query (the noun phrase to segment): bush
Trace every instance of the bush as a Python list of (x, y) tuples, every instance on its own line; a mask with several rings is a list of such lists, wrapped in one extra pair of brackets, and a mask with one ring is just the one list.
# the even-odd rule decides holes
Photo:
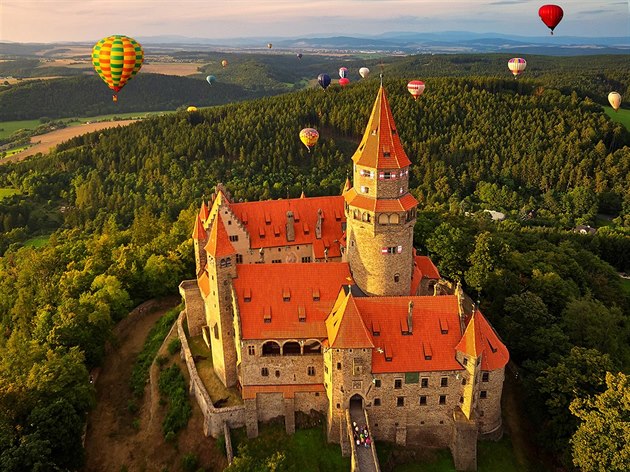
[(172, 365), (160, 373), (160, 377), (158, 383), (159, 390), (162, 397), (168, 399), (168, 405), (166, 415), (163, 422), (163, 433), (166, 435), (171, 432), (176, 433), (187, 425), (189, 419), (192, 413), (192, 410), (187, 392), (187, 386), (184, 378), (178, 366)]
[(195, 454), (191, 453), (187, 454), (185, 454), (182, 459), (182, 467), (184, 471), (185, 472), (194, 472), (197, 470), (198, 464), (198, 459)]
[(173, 355), (181, 350), (181, 342), (179, 338), (174, 338), (176, 339), (171, 340), (167, 348), (170, 355)]

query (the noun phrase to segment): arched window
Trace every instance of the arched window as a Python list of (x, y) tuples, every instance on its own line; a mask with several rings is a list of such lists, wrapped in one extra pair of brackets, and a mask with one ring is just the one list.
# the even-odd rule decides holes
[(362, 221), (366, 222), (370, 222), (371, 220), (370, 214), (368, 212), (364, 212), (362, 216)]
[(300, 344), (296, 341), (288, 341), (283, 344), (282, 354), (285, 355), (300, 355), (301, 353)]
[(400, 276), (400, 275), (401, 274), (397, 273), (395, 274), (394, 275), (394, 282), (399, 282)]
[(391, 214), (389, 218), (389, 223), (392, 224), (399, 224), (399, 215), (397, 214)]
[(359, 210), (355, 209), (353, 215), (355, 220), (356, 219), (360, 219), (360, 214)]
[(378, 218), (378, 223), (381, 225), (386, 225), (389, 223), (389, 219), (387, 215), (385, 214), (380, 214)]
[(303, 345), (304, 354), (320, 354), (322, 349), (321, 347), (321, 343), (319, 341), (315, 340), (310, 340), (305, 342), (304, 347)]
[(262, 349), (262, 355), (265, 356), (269, 356), (280, 355), (280, 346), (277, 342), (273, 341), (268, 341), (263, 344)]

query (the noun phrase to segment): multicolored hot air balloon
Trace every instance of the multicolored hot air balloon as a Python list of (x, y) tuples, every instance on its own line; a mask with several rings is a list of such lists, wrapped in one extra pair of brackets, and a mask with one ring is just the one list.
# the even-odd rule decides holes
[(206, 77), (206, 81), (211, 85), (215, 82), (216, 82), (216, 77), (213, 75), (209, 75)]
[(297, 53), (296, 55), (298, 59), (302, 59), (303, 55), (302, 53)]
[(222, 60), (221, 63), (222, 67), (224, 67), (224, 68), (228, 65), (228, 61), (226, 60)]
[(613, 109), (614, 109), (616, 113), (620, 107), (622, 100), (622, 99), (621, 95), (617, 92), (610, 92), (608, 96), (609, 103), (610, 103)]
[(317, 78), (319, 84), (324, 90), (329, 86), (331, 82), (331, 78), (328, 74), (322, 73), (323, 74), (319, 74), (318, 79)]
[(97, 73), (106, 84), (115, 92), (113, 96), (113, 101), (117, 103), (117, 94), (133, 76), (135, 76), (142, 66), (144, 55), (141, 45), (131, 38), (123, 35), (113, 35), (102, 39), (95, 44), (92, 50), (92, 60), (93, 66)]
[(340, 78), (346, 78), (348, 74), (348, 69), (345, 67), (341, 67), (338, 72)]
[(188, 108), (187, 106), (187, 112), (196, 112), (198, 110), (197, 107), (193, 106), (189, 106)]
[(299, 135), (300, 139), (310, 152), (310, 150), (317, 142), (319, 138), (319, 134), (317, 130), (313, 128), (305, 128), (300, 131)]
[(414, 81), (410, 81), (407, 85), (407, 88), (410, 94), (413, 96), (414, 100), (418, 100), (416, 99), (423, 94), (425, 87), (425, 86), (424, 82), (417, 80), (412, 80)]
[(367, 78), (370, 73), (370, 72), (369, 68), (365, 67), (362, 67), (359, 69), (359, 73), (362, 78)]
[(508, 61), (508, 67), (510, 71), (511, 71), (515, 78), (519, 75), (523, 73), (527, 65), (526, 60), (522, 58), (513, 58)]
[(545, 24), (551, 31), (551, 35), (553, 35), (553, 32), (556, 26), (559, 24), (563, 17), (563, 10), (560, 6), (552, 4), (548, 4), (540, 7), (539, 12), (538, 12), (541, 19)]

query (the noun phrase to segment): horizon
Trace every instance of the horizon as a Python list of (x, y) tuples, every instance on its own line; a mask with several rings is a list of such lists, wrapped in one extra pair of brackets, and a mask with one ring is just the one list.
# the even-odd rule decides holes
[[(300, 0), (270, 0), (263, 4), (250, 0), (217, 1), (210, 7), (200, 0), (166, 0), (150, 2), (146, 0), (60, 0), (3, 0), (0, 6), (0, 41), (26, 43), (77, 43), (92, 42), (112, 34), (123, 34), (135, 37), (181, 36), (186, 38), (223, 41), (233, 39), (287, 39), (304, 37), (359, 36), (377, 36), (391, 32), (412, 33), (437, 33), (460, 32), (537, 37), (549, 35), (549, 31), (538, 16), (538, 9), (545, 1), (523, 0), (444, 0), (440, 2), (433, 0), (348, 0), (342, 3), (325, 0), (316, 5)], [(630, 0), (615, 0), (603, 5), (601, 0), (566, 0), (560, 3), (566, 14), (554, 33), (559, 37), (570, 36), (588, 38), (630, 36)]]

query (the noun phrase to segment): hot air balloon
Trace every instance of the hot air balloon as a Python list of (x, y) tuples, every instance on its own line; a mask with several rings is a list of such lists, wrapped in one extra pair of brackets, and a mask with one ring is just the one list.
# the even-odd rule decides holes
[(206, 80), (210, 85), (215, 82), (216, 82), (216, 77), (213, 75), (208, 75), (206, 78)]
[(563, 11), (560, 6), (551, 4), (547, 4), (540, 7), (539, 12), (538, 12), (541, 19), (545, 24), (551, 31), (551, 35), (553, 35), (553, 31), (563, 18)]
[(610, 92), (608, 96), (608, 99), (613, 109), (617, 112), (620, 107), (622, 100), (622, 99), (621, 95), (617, 92)]
[(424, 82), (417, 80), (413, 80), (408, 83), (407, 88), (410, 94), (413, 96), (414, 100), (418, 100), (416, 99), (423, 94), (425, 87), (425, 86)]
[(509, 69), (513, 74), (515, 78), (519, 75), (523, 73), (525, 69), (527, 64), (525, 59), (521, 58), (513, 58), (508, 61), (508, 67)]
[(341, 67), (338, 72), (340, 78), (346, 78), (348, 74), (348, 69), (345, 67)]
[(140, 44), (133, 39), (123, 35), (113, 35), (102, 39), (95, 44), (92, 50), (92, 61), (94, 68), (103, 81), (115, 92), (113, 96), (113, 101), (117, 102), (117, 94), (125, 85), (141, 68), (143, 61), (143, 50)]
[(319, 74), (318, 79), (317, 78), (319, 84), (324, 90), (329, 86), (331, 82), (331, 78), (328, 74), (322, 73), (323, 74)]
[(271, 49), (273, 45), (271, 44), (273, 43), (268, 43), (267, 46), (270, 50)]
[(187, 106), (187, 112), (195, 112), (197, 111), (197, 107), (193, 106), (189, 106), (188, 108)]
[(221, 63), (222, 67), (224, 67), (224, 68), (228, 65), (228, 61), (226, 60), (222, 60)]
[(350, 80), (348, 78), (344, 77), (343, 77), (339, 79), (339, 82), (338, 82), (341, 87), (344, 87), (350, 83)]
[(359, 69), (359, 73), (362, 78), (367, 78), (370, 72), (370, 70), (366, 67), (362, 67)]
[(305, 128), (300, 131), (299, 135), (300, 139), (310, 152), (310, 149), (318, 142), (319, 134), (317, 130), (313, 128)]
[(303, 55), (302, 53), (297, 53), (296, 55), (298, 59), (302, 59)]

